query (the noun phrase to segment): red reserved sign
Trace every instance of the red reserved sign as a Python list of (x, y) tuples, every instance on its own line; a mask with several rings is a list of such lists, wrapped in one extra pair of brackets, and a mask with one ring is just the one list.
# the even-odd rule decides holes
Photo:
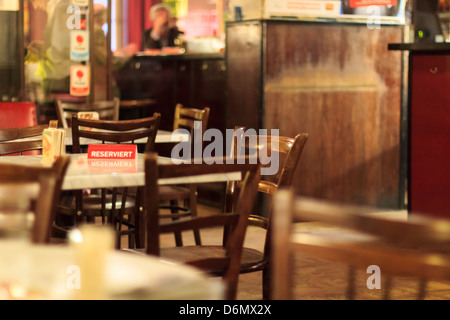
[(136, 159), (137, 151), (137, 145), (122, 145), (118, 144), (114, 145), (102, 144), (100, 145), (88, 145), (88, 159), (122, 159), (131, 160)]
[(88, 162), (88, 166), (89, 172), (99, 173), (100, 172), (106, 173), (115, 172), (132, 173), (137, 172), (137, 160), (119, 159), (90, 159)]

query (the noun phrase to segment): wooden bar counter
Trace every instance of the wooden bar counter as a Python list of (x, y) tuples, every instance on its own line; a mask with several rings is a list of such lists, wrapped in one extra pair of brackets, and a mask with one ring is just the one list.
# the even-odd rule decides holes
[(121, 95), (121, 101), (135, 101), (146, 100), (153, 101), (148, 111), (150, 115), (154, 112), (160, 112), (162, 116), (160, 125), (161, 129), (172, 130), (175, 105), (181, 103), (187, 107), (201, 108), (208, 107), (212, 110), (209, 123), (210, 128), (224, 129), (225, 71), (224, 53), (186, 54), (148, 55), (141, 53), (136, 55), (120, 70), (115, 72), (114, 76)]
[(292, 137), (301, 132), (310, 133), (293, 185), (299, 194), (325, 199), (390, 208), (399, 208), (403, 206), (404, 197), (401, 186), (403, 178), (400, 173), (400, 123), (402, 99), (402, 53), (388, 50), (388, 44), (402, 41), (404, 27), (396, 25), (384, 25), (377, 29), (371, 29), (365, 24), (306, 22), (295, 20), (270, 19), (228, 23), (226, 27), (227, 99), (227, 128), (233, 128), (236, 124), (252, 128), (279, 129), (279, 134)]

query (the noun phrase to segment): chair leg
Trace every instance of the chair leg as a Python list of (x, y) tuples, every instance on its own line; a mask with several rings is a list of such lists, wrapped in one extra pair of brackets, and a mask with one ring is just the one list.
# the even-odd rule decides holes
[[(174, 234), (175, 242), (177, 247), (182, 246), (183, 246), (183, 244), (181, 232), (175, 232)], [(178, 214), (178, 208), (177, 210), (178, 205), (178, 201), (176, 200), (171, 200), (170, 203), (170, 209), (172, 214)], [(173, 221), (180, 219), (178, 218), (172, 218)]]
[[(196, 185), (191, 185), (190, 190), (190, 195), (187, 206), (185, 207), (188, 207), (190, 211), (193, 218), (195, 218), (198, 216), (197, 205), (197, 195), (198, 197), (197, 189)], [(201, 245), (201, 239), (199, 230), (193, 230), (195, 242), (196, 245)]]
[(131, 248), (135, 248), (136, 242), (135, 237), (136, 239), (136, 228), (133, 234), (129, 234), (128, 237), (128, 247)]
[(271, 272), (269, 264), (263, 269), (262, 274), (262, 299), (265, 300), (271, 300)]
[(355, 282), (356, 272), (354, 268), (353, 267), (349, 267), (348, 270), (348, 285), (346, 295), (348, 300), (355, 300), (356, 291), (355, 286)]
[(143, 203), (143, 195), (142, 197), (143, 188), (139, 187), (137, 190), (135, 203), (136, 203), (134, 218), (135, 230), (135, 247), (138, 248), (144, 248), (145, 238), (145, 221), (144, 212), (145, 214)]

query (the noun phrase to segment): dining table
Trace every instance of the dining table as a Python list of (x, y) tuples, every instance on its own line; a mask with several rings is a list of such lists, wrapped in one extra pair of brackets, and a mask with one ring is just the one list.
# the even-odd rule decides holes
[[(170, 300), (221, 299), (223, 291), (222, 282), (213, 280), (195, 268), (143, 254), (136, 254), (124, 251), (114, 250), (108, 253), (105, 273), (106, 277), (107, 293), (106, 299), (165, 299)], [(75, 249), (69, 245), (37, 245), (29, 243), (9, 243), (0, 239), (0, 299), (77, 299), (76, 292), (67, 286), (73, 266), (77, 266)], [(71, 159), (62, 186), (62, 190), (74, 190), (100, 188), (136, 186), (141, 187), (145, 185), (144, 154), (138, 153), (136, 159), (131, 160), (117, 159), (88, 159), (88, 154), (67, 154)], [(157, 180), (159, 184), (200, 183), (241, 180), (241, 172), (183, 177)], [(12, 163), (29, 166), (50, 166), (51, 162), (44, 160), (42, 155), (0, 156), (0, 163)], [(158, 163), (171, 163), (173, 159), (159, 156)], [(19, 279), (17, 283), (12, 280)]]
[[(122, 187), (141, 187), (145, 185), (144, 154), (138, 153), (135, 159), (130, 160), (126, 159), (89, 159), (85, 152), (80, 154), (67, 154), (71, 159), (70, 163), (63, 181), (62, 190), (73, 190), (103, 188)], [(233, 173), (221, 173), (178, 178), (159, 179), (158, 182), (161, 185), (222, 182), (241, 180), (241, 172)], [(19, 156), (10, 156), (0, 157), (0, 163), (11, 163), (30, 166), (48, 166), (52, 163), (43, 159), (42, 155), (23, 155)], [(158, 163), (173, 163), (172, 158), (159, 156)]]
[[(212, 279), (199, 270), (193, 267), (147, 255), (142, 255), (116, 250), (105, 251), (102, 273), (103, 294), (93, 299), (110, 300), (216, 300), (222, 299), (223, 289), (221, 282)], [(11, 241), (0, 239), (0, 293), (0, 300), (71, 300), (84, 299), (81, 289), (74, 280), (78, 276), (79, 256), (75, 245), (37, 245), (22, 241)]]

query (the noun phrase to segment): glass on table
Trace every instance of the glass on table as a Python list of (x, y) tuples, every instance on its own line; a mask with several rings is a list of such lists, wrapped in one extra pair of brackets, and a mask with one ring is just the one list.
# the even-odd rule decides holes
[(0, 186), (0, 299), (22, 299), (26, 298), (27, 294), (25, 287), (25, 282), (27, 279), (27, 269), (29, 265), (27, 260), (28, 256), (27, 252), (31, 242), (30, 239), (34, 216), (31, 211), (32, 202), (31, 200), (36, 191), (35, 185), (31, 184), (4, 184)]

